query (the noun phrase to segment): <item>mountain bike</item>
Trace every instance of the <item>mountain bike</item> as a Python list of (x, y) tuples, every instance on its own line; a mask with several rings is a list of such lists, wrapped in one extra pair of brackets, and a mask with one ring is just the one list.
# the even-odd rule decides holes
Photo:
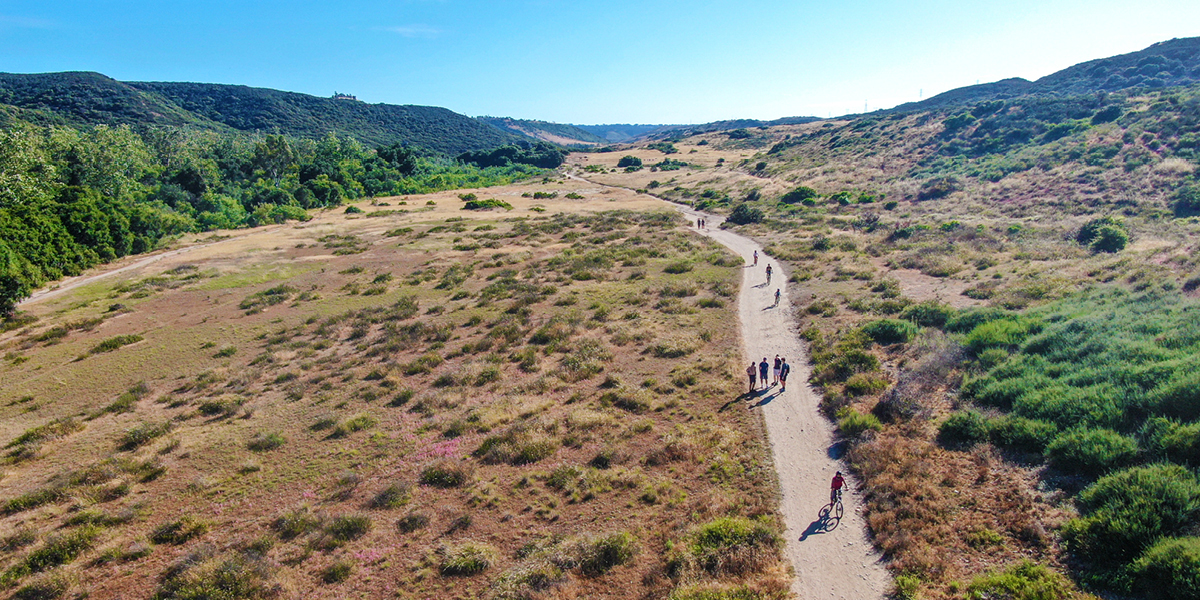
[[(818, 516), (823, 519), (828, 519), (838, 521), (843, 517), (844, 511), (844, 506), (842, 502), (842, 490), (839, 489), (833, 492), (830, 503), (821, 508)], [(827, 528), (832, 530), (832, 527)]]

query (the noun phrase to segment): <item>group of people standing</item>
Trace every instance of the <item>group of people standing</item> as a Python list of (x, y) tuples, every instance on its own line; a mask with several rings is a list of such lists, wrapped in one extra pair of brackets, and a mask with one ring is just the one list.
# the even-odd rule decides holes
[(706, 220), (701, 218), (696, 220), (696, 225), (697, 229), (706, 229)]
[[(761, 385), (763, 389), (768, 389), (777, 384), (781, 386), (781, 392), (786, 391), (786, 381), (791, 369), (785, 358), (776, 355), (773, 364), (768, 361), (767, 357), (763, 357), (762, 361), (756, 364), (752, 362), (746, 371), (749, 379), (749, 392), (753, 393)], [(768, 371), (771, 378), (768, 383)]]

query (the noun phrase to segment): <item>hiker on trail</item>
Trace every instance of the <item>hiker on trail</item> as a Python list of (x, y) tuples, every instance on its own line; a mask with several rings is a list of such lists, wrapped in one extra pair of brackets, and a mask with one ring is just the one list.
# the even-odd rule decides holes
[(773, 363), (772, 372), (772, 384), (778, 383), (779, 379), (781, 364), (781, 357), (777, 354), (774, 359)]
[(781, 387), (781, 392), (786, 391), (786, 380), (790, 372), (790, 365), (786, 361), (786, 357), (781, 360), (781, 366), (779, 372), (779, 380)]
[(766, 267), (766, 281), (769, 285), (771, 279), (772, 271), (772, 267), (768, 264)]
[(754, 393), (756, 386), (756, 372), (755, 365), (752, 361), (746, 371), (749, 378), (749, 393)]
[(774, 302), (773, 306), (778, 306), (778, 305), (780, 301), (781, 293), (780, 289), (777, 289), (775, 293), (774, 294)]
[(758, 254), (757, 250), (754, 250), (753, 255), (753, 266), (757, 266), (758, 262)]
[(701, 220), (699, 219), (697, 219), (696, 223), (697, 229), (700, 229), (701, 227)]
[(767, 377), (768, 379), (768, 373), (770, 366), (768, 362), (767, 357), (764, 356), (762, 360), (759, 364), (759, 374), (761, 382), (764, 386), (768, 386)]

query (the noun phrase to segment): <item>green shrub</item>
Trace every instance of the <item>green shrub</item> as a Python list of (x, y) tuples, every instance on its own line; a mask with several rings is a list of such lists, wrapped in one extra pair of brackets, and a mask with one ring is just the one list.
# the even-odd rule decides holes
[(171, 431), (172, 425), (170, 421), (161, 423), (141, 423), (125, 431), (121, 438), (121, 442), (119, 446), (121, 450), (133, 450), (151, 442), (155, 439), (162, 436)]
[(638, 554), (638, 543), (632, 534), (621, 532), (585, 539), (580, 545), (579, 565), (582, 572), (588, 575), (601, 575), (606, 573), (617, 566), (627, 564)]
[(273, 432), (269, 433), (259, 432), (246, 444), (248, 448), (253, 451), (269, 451), (280, 447), (286, 443), (286, 439), (281, 434)]
[(1105, 227), (1113, 227), (1123, 230), (1124, 228), (1119, 220), (1111, 216), (1103, 216), (1091, 220), (1083, 225), (1076, 235), (1077, 242), (1081, 244), (1090, 246), (1098, 237), (1101, 229)]
[(848, 437), (856, 437), (868, 431), (878, 431), (882, 429), (882, 424), (876, 416), (870, 413), (860, 413), (854, 409), (849, 407), (845, 407), (838, 411), (838, 422), (837, 427), (842, 434)]
[(207, 533), (211, 526), (210, 522), (189, 515), (185, 515), (175, 521), (163, 523), (152, 531), (149, 537), (154, 543), (179, 545)]
[(347, 580), (353, 572), (354, 565), (351, 561), (342, 559), (334, 562), (324, 569), (321, 575), (322, 581), (328, 584), (338, 583)]
[(95, 354), (113, 351), (118, 349), (126, 345), (134, 344), (145, 339), (139, 335), (122, 335), (109, 338), (92, 347), (88, 352), (90, 354)]
[(71, 562), (93, 547), (100, 531), (96, 526), (83, 526), (72, 531), (51, 535), (41, 547), (30, 552), (20, 564), (14, 568), (27, 573), (39, 573)]
[(987, 425), (989, 436), (993, 444), (999, 447), (1030, 453), (1042, 454), (1047, 445), (1058, 435), (1058, 428), (1054, 423), (1009, 415), (989, 420)]
[(766, 523), (739, 517), (722, 517), (698, 527), (678, 546), (668, 561), (668, 570), (672, 576), (680, 577), (699, 571), (704, 571), (714, 575), (727, 574), (743, 575), (760, 571), (776, 559), (780, 539)]
[(985, 417), (977, 412), (969, 410), (954, 413), (939, 426), (938, 441), (944, 446), (957, 448), (964, 447), (987, 441), (989, 437), (988, 423)]
[(779, 201), (786, 204), (796, 204), (807, 200), (816, 198), (818, 194), (814, 189), (803, 186), (799, 186), (781, 196)]
[(360, 538), (368, 533), (372, 527), (372, 522), (369, 516), (353, 514), (349, 515), (342, 515), (329, 520), (324, 526), (325, 533), (336, 542), (345, 542)]
[(411, 499), (411, 487), (407, 484), (400, 483), (398, 484), (393, 484), (382, 490), (373, 498), (370, 504), (371, 508), (384, 509), (393, 509), (398, 508), (408, 503)]
[(889, 319), (880, 319), (868, 323), (862, 326), (863, 332), (875, 342), (881, 345), (889, 345), (899, 343), (907, 343), (917, 334), (918, 328), (914, 323), (905, 320)]
[(844, 385), (844, 389), (845, 393), (851, 396), (863, 396), (880, 392), (888, 388), (889, 382), (887, 378), (881, 375), (866, 373), (860, 373), (854, 375), (847, 379)]
[(1060, 433), (1047, 447), (1045, 453), (1050, 464), (1060, 470), (1092, 476), (1097, 476), (1133, 464), (1137, 458), (1138, 447), (1136, 441), (1111, 430), (1082, 428)]
[(638, 157), (630, 155), (622, 156), (618, 161), (617, 168), (623, 168), (633, 167), (640, 168), (643, 166), (643, 161)]
[(461, 487), (467, 483), (471, 476), (469, 465), (460, 462), (447, 459), (446, 458), (424, 468), (420, 474), (420, 484), (443, 488)]
[(272, 524), (272, 528), (285, 540), (292, 539), (319, 529), (321, 525), (321, 519), (303, 507), (285, 513), (277, 518)]
[(1156, 417), (1147, 421), (1141, 431), (1141, 437), (1149, 451), (1159, 457), (1166, 458), (1174, 462), (1195, 466), (1200, 465), (1200, 423), (1192, 423), (1184, 424), (1170, 418)]
[(955, 313), (954, 309), (948, 305), (934, 300), (927, 300), (907, 307), (900, 314), (900, 318), (909, 321), (921, 327), (933, 327), (942, 328)]
[(996, 348), (1011, 348), (1016, 346), (1024, 340), (1030, 330), (1027, 324), (1012, 320), (1003, 319), (989, 321), (981, 324), (971, 330), (966, 339), (966, 346), (977, 356), (987, 349)]
[(353, 433), (374, 427), (379, 421), (369, 414), (359, 414), (338, 424), (330, 435), (332, 437), (344, 437)]
[(999, 572), (980, 576), (968, 583), (966, 599), (973, 600), (1065, 600), (1074, 596), (1073, 587), (1065, 577), (1041, 565), (1029, 561), (1025, 561)]
[(66, 573), (59, 570), (36, 578), (20, 588), (10, 597), (14, 600), (54, 600), (64, 597), (72, 586), (71, 579)]
[(667, 264), (664, 268), (664, 272), (670, 274), (680, 274), (689, 272), (693, 270), (693, 262), (686, 260), (678, 260)]
[(410, 533), (427, 526), (430, 520), (426, 514), (422, 513), (411, 513), (399, 519), (396, 524), (398, 531), (402, 533)]
[(732, 210), (728, 218), (729, 221), (735, 224), (742, 225), (753, 223), (761, 223), (764, 217), (763, 211), (746, 203), (739, 203)]
[(440, 553), (442, 557), (439, 569), (443, 576), (468, 576), (477, 574), (487, 570), (496, 562), (497, 556), (495, 549), (488, 545), (469, 542), (457, 546), (441, 548)]
[(997, 320), (1014, 318), (1016, 315), (1010, 311), (991, 307), (987, 308), (973, 308), (962, 311), (950, 317), (946, 322), (945, 329), (950, 332), (959, 333), (966, 333), (985, 323)]
[(1151, 409), (1156, 413), (1189, 421), (1200, 419), (1200, 371), (1187, 372), (1183, 368), (1174, 377), (1155, 389), (1148, 399)]
[(1157, 464), (1125, 470), (1103, 477), (1079, 493), (1080, 518), (1072, 519), (1061, 530), (1067, 548), (1081, 558), (1107, 568), (1131, 562), (1164, 536), (1175, 536), (1191, 530), (1200, 514), (1200, 481), (1194, 473), (1179, 465)]
[(1164, 538), (1149, 548), (1131, 565), (1130, 572), (1132, 576), (1134, 590), (1143, 597), (1152, 600), (1200, 600), (1200, 538), (1193, 537), (1183, 538)]
[(279, 593), (279, 585), (274, 579), (274, 574), (279, 566), (256, 552), (245, 552), (216, 555), (210, 547), (204, 546), (183, 557), (163, 574), (160, 585), (152, 600), (256, 600), (277, 597)]
[(1095, 238), (1089, 246), (1094, 252), (1117, 253), (1124, 249), (1128, 244), (1130, 240), (1129, 233), (1123, 227), (1112, 225), (1104, 225), (1097, 230)]
[(1194, 216), (1200, 214), (1200, 185), (1182, 185), (1176, 192), (1174, 196), (1175, 203), (1174, 204), (1175, 214), (1180, 217)]

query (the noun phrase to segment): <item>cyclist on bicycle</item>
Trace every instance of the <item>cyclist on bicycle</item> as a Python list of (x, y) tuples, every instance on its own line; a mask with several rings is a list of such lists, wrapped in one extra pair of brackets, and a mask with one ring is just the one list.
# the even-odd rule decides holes
[(840, 471), (837, 471), (831, 483), (831, 504), (835, 503), (839, 500), (845, 481)]

